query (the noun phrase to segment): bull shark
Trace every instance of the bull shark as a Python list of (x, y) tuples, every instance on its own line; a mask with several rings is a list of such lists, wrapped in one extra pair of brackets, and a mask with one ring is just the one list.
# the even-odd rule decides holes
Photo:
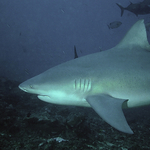
[(123, 110), (125, 108), (129, 108), (142, 106), (150, 104), (150, 46), (147, 39), (146, 28), (145, 30), (144, 20), (140, 20), (136, 22), (126, 34), (119, 44), (112, 48), (108, 50), (88, 55), (68, 61), (52, 68), (20, 84), (19, 87), (22, 90), (29, 93), (37, 94), (38, 98), (49, 103), (64, 105), (71, 105), (88, 107), (92, 107), (96, 111), (98, 115), (114, 128), (125, 133), (133, 134), (132, 130), (129, 126), (124, 115)]

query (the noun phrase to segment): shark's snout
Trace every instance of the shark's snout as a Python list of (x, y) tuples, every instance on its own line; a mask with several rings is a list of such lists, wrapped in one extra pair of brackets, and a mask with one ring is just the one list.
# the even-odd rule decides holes
[(18, 86), (21, 90), (22, 90), (26, 92), (29, 92), (33, 90), (33, 86), (31, 85), (25, 84), (24, 82), (22, 83)]
[(28, 92), (27, 88), (23, 86), (22, 85), (21, 83), (18, 87), (22, 90), (26, 92)]
[(24, 81), (26, 82), (21, 83), (18, 87), (25, 92), (39, 95), (43, 95), (43, 93), (41, 89), (42, 88), (38, 88), (40, 87), (34, 84), (29, 84), (31, 83)]

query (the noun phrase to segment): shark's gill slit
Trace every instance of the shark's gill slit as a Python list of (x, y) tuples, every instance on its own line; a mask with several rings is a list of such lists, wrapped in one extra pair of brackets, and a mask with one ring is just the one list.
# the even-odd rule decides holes
[(88, 91), (87, 90), (88, 83), (87, 79), (84, 79), (84, 92)]
[(87, 91), (86, 90), (85, 87), (86, 89), (86, 79), (84, 79), (83, 83), (84, 81), (83, 86), (83, 92)]
[(90, 80), (86, 79), (86, 87), (85, 91), (88, 91), (89, 81)]
[(91, 79), (88, 79), (87, 91), (89, 91), (91, 88)]
[(81, 84), (82, 79), (80, 77), (79, 84), (80, 90), (82, 90), (82, 82)]

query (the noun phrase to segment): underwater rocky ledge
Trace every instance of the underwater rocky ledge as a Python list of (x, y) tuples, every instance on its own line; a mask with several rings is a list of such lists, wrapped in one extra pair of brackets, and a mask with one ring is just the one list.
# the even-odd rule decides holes
[(134, 133), (133, 135), (126, 134), (118, 131), (113, 128), (101, 119), (91, 108), (87, 108), (70, 106), (63, 106), (46, 103), (39, 100), (36, 95), (32, 95), (21, 91), (18, 87), (19, 83), (15, 81), (11, 81), (1, 76), (0, 81), (0, 150), (32, 150), (30, 149), (39, 150), (99, 150), (103, 149), (108, 150), (150, 150), (150, 106), (139, 108), (130, 109), (124, 111), (128, 122)]

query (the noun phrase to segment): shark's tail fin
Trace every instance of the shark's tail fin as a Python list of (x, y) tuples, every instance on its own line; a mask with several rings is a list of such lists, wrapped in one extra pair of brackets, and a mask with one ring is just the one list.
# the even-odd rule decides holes
[(116, 3), (119, 7), (121, 10), (121, 17), (123, 15), (124, 11), (125, 8), (120, 5), (121, 4)]

